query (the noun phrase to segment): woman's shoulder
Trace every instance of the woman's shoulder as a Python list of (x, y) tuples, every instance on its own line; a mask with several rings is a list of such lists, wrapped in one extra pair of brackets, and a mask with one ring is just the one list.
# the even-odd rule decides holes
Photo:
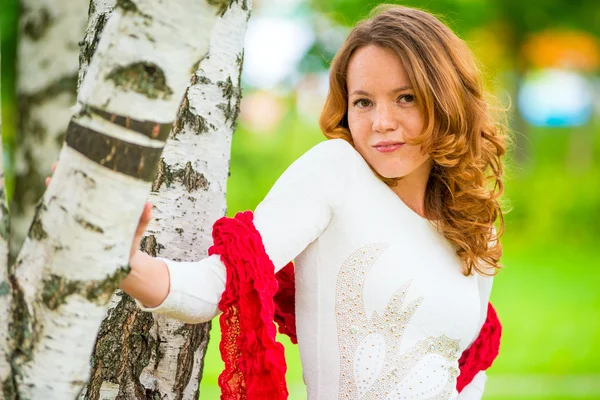
[(339, 189), (347, 187), (348, 183), (355, 180), (358, 176), (357, 171), (366, 169), (370, 171), (364, 160), (351, 144), (342, 139), (331, 139), (319, 143), (312, 147), (290, 165), (279, 178), (271, 190), (270, 194), (289, 190), (297, 193), (301, 191), (310, 192), (320, 192), (328, 194), (336, 193)]
[(315, 145), (296, 161), (296, 163), (304, 164), (313, 168), (338, 168), (345, 165), (358, 164), (366, 164), (362, 157), (350, 143), (342, 139), (329, 139)]

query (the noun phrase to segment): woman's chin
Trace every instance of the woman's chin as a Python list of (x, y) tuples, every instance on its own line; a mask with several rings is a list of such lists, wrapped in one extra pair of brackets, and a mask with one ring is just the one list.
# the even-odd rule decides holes
[(397, 171), (388, 169), (379, 169), (375, 168), (374, 170), (382, 177), (386, 179), (400, 179), (403, 175), (401, 171)]

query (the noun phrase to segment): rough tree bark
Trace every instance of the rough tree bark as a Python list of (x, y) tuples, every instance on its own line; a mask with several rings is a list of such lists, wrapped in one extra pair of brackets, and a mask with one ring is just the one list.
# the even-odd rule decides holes
[(87, 5), (85, 1), (53, 0), (42, 1), (34, 0), (20, 0), (21, 11), (19, 25), (19, 41), (17, 58), (18, 72), (17, 90), (18, 94), (19, 118), (16, 148), (15, 187), (11, 209), (11, 254), (14, 259), (22, 244), (34, 214), (34, 207), (45, 190), (44, 178), (51, 173), (51, 165), (57, 158), (64, 139), (65, 130), (72, 113), (71, 108), (76, 104), (76, 89), (78, 65), (78, 42), (83, 36), (87, 19)]
[[(167, 145), (160, 160), (150, 199), (154, 206), (153, 218), (142, 244), (144, 250), (152, 255), (187, 261), (198, 260), (205, 257), (208, 247), (212, 244), (211, 228), (215, 220), (226, 213), (225, 193), (229, 167), (231, 141), (241, 97), (240, 81), (245, 33), (252, 2), (241, 0), (230, 4), (226, 12), (217, 22), (212, 32), (209, 53), (201, 62), (186, 93)], [(92, 361), (92, 376), (83, 399), (197, 399), (210, 324), (189, 325), (140, 311), (129, 296), (119, 292), (113, 299), (111, 307), (99, 333)]]
[(188, 83), (190, 74), (207, 52), (209, 35), (217, 14), (224, 12), (229, 1), (201, 0), (182, 0), (166, 2), (120, 0), (106, 27), (78, 94), (78, 108), (69, 125), (54, 177), (37, 210), (23, 247), (9, 276), (13, 301), (9, 318), (10, 376), (2, 382), (3, 397), (7, 399), (74, 398), (81, 390), (89, 375), (89, 358), (100, 322), (106, 311), (109, 299), (128, 269), (129, 245), (145, 200), (149, 192), (165, 141)]

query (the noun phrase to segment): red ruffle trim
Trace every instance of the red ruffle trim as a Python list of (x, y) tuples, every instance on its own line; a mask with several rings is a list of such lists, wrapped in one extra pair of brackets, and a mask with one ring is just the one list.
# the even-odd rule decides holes
[(274, 321), (274, 298), (278, 288), (273, 264), (266, 254), (261, 238), (253, 224), (253, 216), (251, 212), (237, 213), (235, 218), (222, 218), (216, 222), (213, 228), (214, 245), (209, 249), (209, 254), (219, 254), (226, 267), (227, 275), (226, 287), (218, 307), (222, 312), (220, 319), (222, 334), (220, 350), (225, 367), (218, 380), (221, 391), (221, 400), (261, 400), (265, 399), (282, 400), (289, 398), (285, 380), (286, 365), (283, 345), (275, 340), (276, 332)]
[[(276, 330), (273, 321), (277, 322), (280, 332), (288, 335), (293, 343), (297, 343), (295, 319), (295, 287), (294, 268), (291, 262), (275, 275), (273, 264), (266, 253), (259, 233), (254, 226), (252, 212), (248, 211), (231, 218), (220, 218), (213, 227), (214, 244), (209, 250), (209, 255), (219, 254), (227, 270), (226, 287), (219, 304), (221, 312), (220, 323), (222, 334), (220, 349), (225, 368), (219, 378), (222, 400), (260, 400), (264, 399), (283, 400), (289, 398), (285, 380), (286, 365), (283, 346), (276, 341)], [(464, 352), (459, 361), (460, 373), (457, 382), (457, 391), (461, 391), (479, 371), (489, 368), (499, 351), (501, 326), (494, 308), (489, 303), (486, 321), (473, 345)]]
[(499, 352), (500, 342), (502, 327), (496, 312), (491, 303), (488, 303), (487, 317), (478, 337), (469, 348), (464, 351), (459, 361), (460, 374), (457, 380), (457, 391), (460, 392), (470, 383), (478, 372), (488, 369), (492, 364)]

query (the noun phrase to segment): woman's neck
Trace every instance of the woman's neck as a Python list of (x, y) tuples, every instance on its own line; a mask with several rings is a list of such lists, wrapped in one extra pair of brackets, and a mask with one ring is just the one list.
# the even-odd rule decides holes
[(394, 193), (413, 211), (424, 218), (428, 218), (425, 211), (425, 197), (427, 185), (432, 165), (432, 160), (430, 158), (414, 171), (408, 175), (403, 177), (397, 181), (397, 185), (391, 188)]

